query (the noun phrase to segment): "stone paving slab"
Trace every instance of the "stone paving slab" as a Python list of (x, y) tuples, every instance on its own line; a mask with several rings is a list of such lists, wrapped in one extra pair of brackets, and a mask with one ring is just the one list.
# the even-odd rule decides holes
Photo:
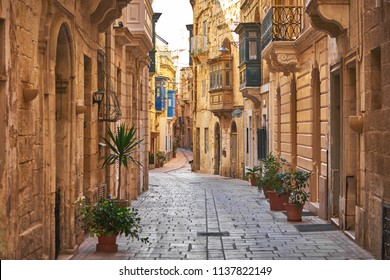
[[(79, 248), (79, 253), (72, 259), (79, 260), (124, 259), (139, 260), (212, 260), (235, 259), (262, 260), (293, 259), (307, 260), (373, 259), (372, 255), (358, 246), (341, 231), (299, 232), (294, 225), (301, 224), (326, 224), (326, 222), (311, 214), (303, 217), (303, 221), (299, 223), (288, 223), (284, 213), (270, 211), (268, 202), (257, 190), (245, 181), (191, 172), (188, 162), (193, 157), (189, 151), (178, 149), (177, 157), (160, 168), (150, 171), (150, 190), (131, 203), (137, 208), (142, 218), (142, 237), (149, 237), (150, 245), (122, 236), (118, 237), (119, 252), (115, 253), (95, 253), (96, 238), (86, 238)], [(228, 232), (228, 236), (221, 236), (223, 232)]]

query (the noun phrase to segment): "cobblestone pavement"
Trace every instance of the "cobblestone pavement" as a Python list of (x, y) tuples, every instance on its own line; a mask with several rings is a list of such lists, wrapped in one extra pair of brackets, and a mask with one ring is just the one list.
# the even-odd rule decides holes
[[(358, 246), (341, 231), (326, 225), (325, 221), (307, 212), (301, 223), (290, 223), (283, 212), (274, 212), (269, 210), (269, 204), (264, 197), (246, 181), (205, 174), (193, 173), (188, 162), (192, 157), (191, 152), (179, 149), (177, 158), (170, 161), (162, 168), (150, 171), (150, 190), (131, 203), (139, 210), (143, 225), (142, 236), (149, 237), (150, 245), (122, 236), (118, 238), (119, 251), (115, 253), (95, 253), (96, 238), (87, 237), (81, 246), (78, 254), (72, 259), (107, 260), (111, 259), (122, 260), (130, 259), (145, 260), (167, 259), (172, 260), (201, 260), (264, 259), (268, 260), (287, 259), (322, 259), (336, 260), (345, 259), (373, 259), (372, 255)], [(295, 225), (309, 225), (326, 226), (324, 231), (300, 232)]]

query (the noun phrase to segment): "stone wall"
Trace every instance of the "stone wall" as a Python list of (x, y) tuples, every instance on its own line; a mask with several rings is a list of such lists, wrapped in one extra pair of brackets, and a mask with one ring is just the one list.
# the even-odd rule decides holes
[(364, 113), (364, 133), (365, 178), (363, 182), (363, 195), (366, 197), (364, 206), (366, 213), (366, 219), (359, 222), (365, 227), (365, 232), (363, 244), (370, 251), (378, 258), (382, 258), (382, 228), (383, 224), (382, 215), (382, 210), (383, 204), (390, 204), (390, 153), (388, 147), (390, 136), (390, 125), (388, 121), (390, 117), (390, 14), (390, 4), (382, 2), (382, 7), (375, 7), (375, 1), (370, 1), (366, 0), (364, 3), (364, 51), (365, 71), (364, 75), (366, 83), (364, 92), (365, 94), (364, 105), (366, 110)]
[[(106, 122), (98, 122), (98, 106), (92, 102), (93, 95), (102, 79), (98, 77), (98, 53), (102, 53), (104, 60), (100, 70), (104, 70), (106, 60), (110, 70), (112, 89), (120, 94), (128, 89), (127, 71), (123, 49), (117, 45), (115, 33), (111, 25), (117, 13), (98, 13), (92, 10), (100, 7), (92, 0), (83, 2), (63, 1), (28, 1), (2, 1), (0, 8), (0, 46), (1, 50), (0, 81), (0, 204), (7, 206), (0, 211), (0, 255), (2, 259), (52, 259), (75, 253), (83, 238), (75, 213), (75, 201), (83, 195), (94, 201), (106, 192), (98, 185), (107, 184), (112, 195), (115, 188), (115, 168), (101, 169), (101, 160), (105, 153), (99, 144), (106, 131)], [(134, 80), (136, 85), (134, 92), (139, 88), (139, 95), (129, 94), (129, 100), (123, 101), (124, 108), (130, 103), (138, 104), (129, 111), (125, 109), (124, 120), (133, 120), (140, 131), (139, 137), (144, 137), (147, 132), (147, 115), (136, 111), (145, 107), (148, 89), (146, 79), (149, 74), (145, 71), (146, 63), (139, 62)], [(134, 185), (127, 185), (128, 193), (132, 187), (136, 197), (143, 188), (140, 181), (147, 182), (147, 177), (141, 180), (140, 169), (133, 173), (136, 178)], [(130, 1), (122, 1), (104, 9), (120, 11)], [(145, 166), (148, 145), (147, 140), (141, 150), (142, 155), (137, 155)], [(148, 46), (152, 44), (146, 40), (141, 50), (147, 63)], [(107, 53), (105, 34), (98, 33), (109, 27), (108, 48)], [(27, 91), (38, 92), (34, 99), (28, 100)]]

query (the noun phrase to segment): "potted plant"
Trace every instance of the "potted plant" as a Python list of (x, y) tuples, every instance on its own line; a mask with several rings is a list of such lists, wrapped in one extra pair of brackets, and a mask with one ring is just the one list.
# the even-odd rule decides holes
[(288, 170), (290, 171), (280, 174), (280, 178), (282, 182), (283, 188), (288, 194), (289, 199), (287, 203), (285, 203), (285, 208), (287, 212), (287, 221), (302, 221), (302, 212), (304, 204), (308, 201), (310, 193), (305, 190), (308, 186), (308, 181), (311, 175), (311, 173), (304, 171), (297, 171), (293, 169)]
[(261, 172), (261, 167), (259, 166), (255, 166), (252, 168), (247, 168), (246, 171), (247, 169), (245, 176), (246, 174), (246, 179), (249, 180), (252, 186), (257, 186), (257, 182)]
[(166, 158), (163, 152), (159, 151), (156, 154), (156, 159), (159, 164), (160, 167), (163, 167), (164, 163), (166, 160)]
[(140, 229), (140, 218), (136, 209), (130, 209), (129, 207), (121, 205), (117, 199), (112, 199), (100, 198), (98, 202), (92, 205), (87, 203), (85, 199), (77, 201), (80, 208), (81, 214), (79, 218), (83, 229), (89, 230), (92, 236), (98, 236), (98, 243), (96, 246), (96, 251), (109, 252), (116, 252), (118, 248), (116, 241), (117, 235), (123, 234), (127, 237), (130, 236), (145, 243), (149, 243), (148, 238), (141, 238), (139, 235)]
[(173, 154), (173, 158), (176, 158), (177, 149), (177, 145), (175, 141), (173, 144), (173, 150), (172, 148)]
[(272, 154), (270, 154), (262, 160), (263, 164), (262, 172), (258, 180), (258, 189), (263, 191), (266, 198), (269, 198), (270, 205), (270, 209), (274, 211), (280, 211), (284, 210), (284, 203), (288, 202), (288, 194), (284, 191), (281, 180), (279, 175), (284, 167), (288, 165), (288, 163), (284, 158), (279, 159)]
[(133, 125), (130, 129), (123, 123), (116, 127), (115, 132), (113, 132), (108, 126), (108, 138), (102, 138), (110, 151), (110, 153), (107, 157), (103, 163), (103, 167), (109, 165), (118, 164), (118, 183), (116, 197), (121, 200), (121, 183), (122, 165), (127, 169), (129, 163), (133, 163), (140, 168), (142, 167), (141, 163), (132, 155), (137, 151), (139, 145), (143, 140), (136, 140), (136, 130)]

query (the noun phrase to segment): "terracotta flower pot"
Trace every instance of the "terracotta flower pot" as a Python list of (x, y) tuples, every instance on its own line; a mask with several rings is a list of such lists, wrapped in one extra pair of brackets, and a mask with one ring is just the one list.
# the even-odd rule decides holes
[(257, 185), (257, 181), (255, 177), (250, 177), (250, 180), (251, 186), (256, 186)]
[(279, 195), (274, 191), (268, 191), (269, 196), (270, 210), (275, 211), (281, 211), (285, 210), (284, 204), (287, 203), (288, 203), (288, 194), (283, 194)]
[(302, 221), (302, 215), (303, 205), (298, 205), (291, 203), (285, 203), (284, 206), (287, 212), (287, 220), (293, 222), (298, 222)]
[(96, 246), (96, 251), (101, 252), (117, 252), (118, 250), (118, 246), (116, 243), (116, 241), (117, 235), (112, 235), (110, 236), (99, 236), (98, 239), (98, 243)]
[(264, 195), (266, 199), (269, 199), (269, 192), (272, 191), (272, 188), (268, 187), (264, 187), (263, 190)]

